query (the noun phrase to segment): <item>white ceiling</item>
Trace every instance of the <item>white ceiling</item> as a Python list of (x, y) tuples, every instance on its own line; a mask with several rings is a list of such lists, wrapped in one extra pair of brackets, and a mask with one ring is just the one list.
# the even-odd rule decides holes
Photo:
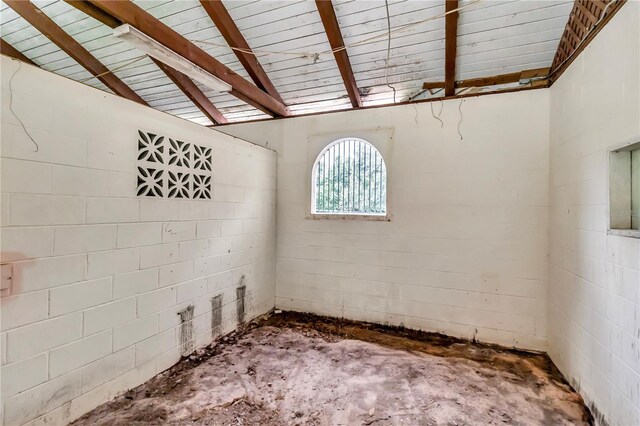
[[(395, 101), (400, 102), (420, 93), (423, 81), (444, 81), (444, 0), (389, 0), (389, 16), (392, 33), (387, 69), (387, 14), (384, 0), (334, 0), (334, 6), (364, 105), (387, 104)], [(310, 0), (225, 0), (224, 4), (283, 99), (293, 114), (350, 108), (350, 103), (314, 2)], [(550, 66), (573, 4), (572, 0), (461, 0), (459, 17), (456, 79), (475, 78)], [(111, 29), (60, 0), (34, 0), (35, 4), (154, 108), (206, 125), (211, 123), (149, 58), (139, 59), (143, 54), (111, 36)], [(163, 1), (135, 0), (137, 4), (187, 38), (193, 41), (217, 59), (249, 81), (249, 76), (197, 0)], [(0, 36), (42, 68), (107, 91), (106, 87), (2, 2), (0, 9)], [(226, 93), (217, 93), (198, 85), (230, 122), (269, 118), (264, 113)]]

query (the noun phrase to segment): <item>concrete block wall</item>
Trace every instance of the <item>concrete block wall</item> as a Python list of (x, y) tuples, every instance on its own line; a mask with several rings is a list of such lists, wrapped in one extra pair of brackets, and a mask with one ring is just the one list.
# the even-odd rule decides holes
[(632, 1), (626, 3), (614, 17), (551, 88), (550, 135), (550, 248), (549, 319), (549, 352), (553, 360), (568, 379), (582, 394), (595, 415), (598, 424), (621, 425), (640, 425), (640, 239), (608, 235), (608, 150), (640, 140), (640, 3)]
[[(248, 320), (272, 309), (275, 303), (275, 196), (276, 156), (274, 152), (82, 85), (24, 64), (18, 70), (18, 63), (2, 56), (0, 65), (2, 94), (1, 137), (1, 262), (13, 265), (11, 293), (3, 293), (0, 301), (1, 395), (3, 425), (63, 424), (173, 365), (185, 353), (209, 343), (214, 336), (231, 331), (238, 325), (237, 286), (246, 285), (244, 320)], [(198, 201), (136, 197), (137, 130), (141, 129), (213, 148), (213, 200)], [(179, 313), (189, 306), (195, 307), (189, 327), (193, 340), (185, 342)], [(38, 145), (38, 151), (9, 107), (8, 102)]]
[[(546, 350), (547, 334), (548, 214), (548, 130), (549, 98), (546, 90), (524, 92), (446, 101), (432, 105), (425, 103), (220, 127), (223, 131), (278, 150), (277, 233), (277, 266), (276, 307), (399, 325), (524, 348)], [(317, 138), (363, 137), (367, 137), (386, 138), (390, 222), (358, 220), (308, 220), (310, 201), (308, 176), (311, 172), (310, 147)], [(441, 111), (442, 126), (435, 117)]]

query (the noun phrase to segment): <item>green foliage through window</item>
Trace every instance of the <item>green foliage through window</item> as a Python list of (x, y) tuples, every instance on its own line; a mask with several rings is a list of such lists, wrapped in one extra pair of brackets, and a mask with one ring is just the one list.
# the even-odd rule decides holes
[(363, 140), (357, 139), (342, 139), (328, 146), (319, 156), (314, 166), (312, 179), (313, 183), (313, 213), (324, 214), (364, 214), (379, 215), (386, 214), (386, 168), (382, 157), (375, 147)]

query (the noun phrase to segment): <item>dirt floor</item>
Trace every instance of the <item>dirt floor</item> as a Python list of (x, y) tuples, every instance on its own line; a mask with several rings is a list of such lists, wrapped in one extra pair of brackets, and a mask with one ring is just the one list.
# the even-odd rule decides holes
[(73, 425), (154, 425), (158, 424), (237, 425), (568, 425), (593, 424), (580, 396), (571, 389), (546, 355), (534, 354), (457, 340), (441, 335), (292, 313), (281, 313), (255, 322), (189, 358), (137, 388), (78, 419)]

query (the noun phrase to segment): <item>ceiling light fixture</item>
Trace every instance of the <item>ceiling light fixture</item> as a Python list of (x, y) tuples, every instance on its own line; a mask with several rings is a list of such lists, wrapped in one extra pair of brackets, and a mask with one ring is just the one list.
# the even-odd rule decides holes
[(136, 48), (144, 52), (150, 56), (214, 90), (221, 92), (228, 92), (232, 90), (232, 86), (221, 80), (202, 68), (133, 27), (128, 24), (125, 24), (118, 27), (113, 30), (113, 36), (124, 40)]

